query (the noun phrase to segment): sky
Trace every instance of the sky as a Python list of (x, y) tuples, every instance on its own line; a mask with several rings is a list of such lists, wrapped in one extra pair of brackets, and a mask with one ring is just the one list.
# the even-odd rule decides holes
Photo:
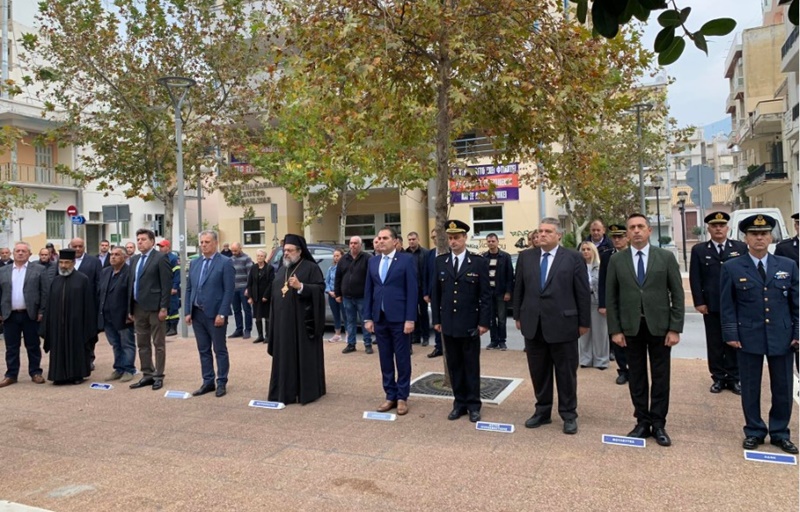
[[(756, 27), (761, 24), (761, 0), (676, 0), (679, 7), (693, 7), (687, 24), (690, 29), (695, 30), (708, 20), (720, 17), (730, 17), (737, 21), (737, 26), (734, 32), (728, 36), (708, 38), (708, 57), (689, 42), (681, 58), (675, 63), (666, 68), (667, 75), (674, 78), (676, 82), (669, 88), (669, 101), (672, 115), (681, 127), (690, 125), (703, 126), (727, 117), (725, 105), (729, 91), (728, 80), (724, 78), (724, 63), (735, 34), (746, 28)], [(15, 19), (28, 26), (33, 26), (38, 2), (27, 0), (18, 0), (13, 3)], [(651, 48), (656, 35), (660, 29), (655, 16), (651, 16), (645, 32), (645, 44)]]

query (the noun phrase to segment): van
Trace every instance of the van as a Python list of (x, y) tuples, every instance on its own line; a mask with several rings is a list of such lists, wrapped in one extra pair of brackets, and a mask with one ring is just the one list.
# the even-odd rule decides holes
[(737, 210), (731, 213), (731, 219), (729, 223), (730, 229), (729, 238), (731, 239), (744, 241), (744, 234), (740, 232), (738, 226), (741, 221), (750, 216), (759, 214), (768, 215), (776, 219), (777, 223), (775, 227), (772, 231), (772, 242), (769, 247), (769, 252), (773, 254), (777, 243), (792, 236), (787, 230), (783, 219), (783, 215), (779, 209), (775, 208), (756, 208), (754, 209), (743, 209)]

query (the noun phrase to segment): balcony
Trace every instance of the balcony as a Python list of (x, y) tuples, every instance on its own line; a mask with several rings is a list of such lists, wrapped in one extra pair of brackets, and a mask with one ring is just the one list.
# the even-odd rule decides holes
[(74, 188), (78, 185), (71, 177), (58, 173), (54, 168), (50, 167), (6, 163), (0, 165), (0, 181), (7, 182), (17, 185), (31, 186), (41, 188)]
[(735, 68), (742, 55), (742, 42), (741, 33), (737, 33), (735, 36), (725, 61), (725, 78), (732, 78), (734, 75)]
[(798, 140), (798, 130), (799, 126), (798, 116), (800, 113), (800, 104), (795, 104), (792, 108), (784, 112), (783, 125), (783, 135), (786, 140)]
[(752, 127), (751, 125), (752, 135), (756, 137), (768, 135), (780, 134), (782, 130), (783, 116), (784, 108), (782, 99), (760, 101), (752, 113), (751, 119)]
[(772, 191), (785, 187), (791, 187), (791, 182), (788, 176), (786, 162), (768, 162), (761, 165), (747, 176), (748, 182), (745, 189), (746, 195), (749, 197), (759, 196)]
[(788, 36), (781, 49), (781, 72), (788, 73), (798, 70), (798, 28), (796, 25)]

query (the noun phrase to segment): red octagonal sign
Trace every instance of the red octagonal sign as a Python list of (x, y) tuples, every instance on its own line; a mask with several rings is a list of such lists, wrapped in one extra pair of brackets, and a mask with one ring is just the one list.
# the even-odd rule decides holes
[(72, 205), (71, 205), (67, 207), (67, 214), (71, 217), (77, 216), (78, 214), (78, 210), (76, 206)]

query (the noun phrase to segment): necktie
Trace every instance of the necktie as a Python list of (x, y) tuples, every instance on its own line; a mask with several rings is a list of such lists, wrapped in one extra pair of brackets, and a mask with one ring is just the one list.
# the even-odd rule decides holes
[(645, 269), (643, 257), (644, 255), (642, 251), (637, 251), (637, 255), (639, 258), (637, 266), (637, 280), (639, 285), (642, 286), (645, 280)]
[(549, 252), (545, 252), (542, 256), (542, 261), (540, 267), (540, 289), (544, 290), (543, 289), (545, 284), (548, 268), (548, 257), (550, 256)]
[(722, 257), (724, 249), (724, 248), (723, 244), (718, 244), (718, 254)]
[(455, 275), (458, 275), (459, 267), (459, 259), (456, 255), (456, 257), (454, 257), (454, 271)]
[(765, 268), (762, 261), (759, 261), (757, 268), (758, 271), (763, 281), (766, 281), (766, 275)]
[(385, 279), (388, 272), (389, 261), (389, 257), (387, 256), (383, 256), (383, 257), (380, 269), (380, 278), (382, 282), (385, 282)]
[(138, 301), (139, 284), (141, 280), (146, 262), (147, 254), (142, 254), (141, 258), (140, 258), (136, 276), (135, 296), (134, 298)]
[(202, 303), (200, 299), (203, 284), (203, 280), (209, 263), (211, 258), (203, 258), (203, 263), (201, 267), (201, 271), (196, 294), (195, 295), (195, 303), (198, 307), (202, 307)]

